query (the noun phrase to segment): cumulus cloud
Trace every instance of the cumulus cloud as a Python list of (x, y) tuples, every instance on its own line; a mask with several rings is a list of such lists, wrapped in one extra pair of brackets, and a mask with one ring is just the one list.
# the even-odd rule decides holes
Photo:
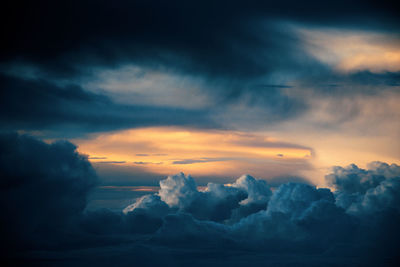
[(188, 206), (194, 199), (198, 193), (196, 184), (194, 180), (190, 175), (186, 176), (182, 173), (176, 175), (167, 177), (167, 179), (160, 181), (160, 190), (159, 194), (162, 200), (166, 203), (171, 207), (176, 207), (183, 208)]
[(79, 218), (86, 206), (86, 199), (89, 192), (97, 183), (97, 175), (85, 156), (78, 154), (74, 145), (68, 142), (57, 142), (50, 145), (30, 137), (16, 134), (0, 134), (0, 200), (2, 245), (7, 244), (12, 247), (31, 246), (36, 243), (45, 243), (57, 239), (61, 233), (68, 232), (72, 222)]
[(303, 184), (288, 183), (280, 186), (274, 193), (269, 203), (268, 213), (278, 212), (289, 215), (293, 218), (297, 218), (302, 216), (303, 214), (312, 204), (322, 200), (333, 202), (334, 199), (332, 194), (329, 190), (325, 189), (317, 189), (311, 186)]
[[(269, 199), (272, 193), (267, 183), (262, 180), (257, 180), (249, 175), (245, 175), (239, 178), (235, 183), (227, 185), (211, 183), (208, 184), (204, 191), (198, 191), (197, 186), (193, 178), (180, 173), (176, 175), (167, 177), (167, 179), (160, 181), (160, 190), (158, 194), (159, 198), (171, 208), (181, 212), (190, 213), (194, 218), (202, 220), (218, 221), (218, 222), (235, 220), (254, 212), (266, 208)], [(134, 210), (135, 205), (139, 205), (141, 201), (130, 206), (129, 209)]]
[(137, 200), (136, 202), (131, 205), (127, 206), (122, 212), (126, 214), (135, 210), (141, 209), (146, 210), (152, 214), (156, 215), (157, 216), (165, 216), (168, 212), (169, 207), (168, 206), (165, 202), (161, 200), (160, 196), (156, 195), (145, 195)]
[[(174, 255), (181, 255), (183, 248), (194, 250), (193, 258), (206, 260), (209, 265), (217, 265), (218, 261), (209, 254), (210, 249), (223, 254), (229, 251), (242, 251), (246, 260), (254, 261), (268, 254), (278, 258), (289, 256), (300, 262), (310, 264), (317, 258), (324, 263), (344, 263), (350, 253), (353, 263), (374, 265), (384, 259), (395, 262), (398, 245), (400, 214), (400, 178), (398, 165), (373, 161), (366, 170), (353, 165), (344, 168), (336, 167), (326, 177), (335, 191), (299, 183), (286, 183), (272, 190), (267, 182), (247, 175), (241, 176), (233, 184), (221, 184), (209, 183), (205, 189), (199, 192), (195, 180), (189, 175), (179, 174), (170, 176), (160, 182), (160, 190), (156, 193), (143, 196), (127, 207), (120, 213), (103, 209), (84, 212), (87, 194), (96, 183), (96, 175), (86, 157), (78, 154), (71, 143), (65, 142), (47, 144), (29, 137), (15, 134), (3, 134), (0, 138), (1, 195), (0, 202), (2, 212), (1, 229), (3, 244), (8, 244), (7, 251), (18, 253), (41, 249), (51, 254), (50, 247), (55, 247), (59, 256), (71, 249), (88, 248), (75, 255), (78, 259), (97, 255), (101, 246), (103, 251), (117, 250), (128, 263), (132, 261), (129, 246), (148, 246), (147, 254), (153, 257), (161, 257), (161, 251), (168, 251)], [(176, 264), (175, 260), (167, 259), (168, 264)]]
[(240, 204), (244, 205), (252, 203), (260, 203), (264, 204), (268, 203), (268, 201), (272, 193), (266, 181), (262, 180), (257, 180), (251, 176), (249, 175), (243, 175), (234, 182), (236, 183), (232, 184), (232, 188), (233, 187), (241, 189), (247, 192), (247, 198), (240, 202)]
[(351, 213), (373, 213), (392, 209), (399, 210), (400, 200), (398, 192), (400, 188), (400, 166), (393, 164), (390, 165), (382, 162), (373, 162), (368, 165), (368, 169), (362, 169), (353, 164), (345, 168), (339, 167), (333, 167), (333, 173), (326, 176), (327, 182), (337, 190), (336, 195), (336, 201), (337, 205), (342, 207)]
[[(193, 178), (181, 174), (169, 177), (160, 184), (163, 197), (154, 199), (155, 204), (163, 200), (168, 201), (171, 208), (158, 231), (154, 233), (154, 238), (164, 244), (172, 242), (191, 244), (205, 244), (215, 246), (244, 246), (252, 249), (263, 247), (270, 253), (285, 249), (299, 253), (321, 253), (325, 251), (335, 251), (343, 245), (354, 251), (356, 257), (361, 257), (360, 251), (373, 247), (375, 241), (384, 242), (392, 249), (396, 245), (388, 233), (389, 229), (383, 228), (389, 217), (397, 221), (399, 213), (399, 203), (400, 179), (397, 175), (398, 165), (375, 162), (370, 164), (368, 170), (361, 169), (354, 165), (346, 168), (335, 167), (332, 173), (325, 177), (338, 188), (349, 190), (345, 193), (338, 190), (333, 192), (326, 188), (317, 188), (308, 184), (290, 183), (284, 184), (272, 191), (265, 181), (258, 180), (248, 175), (240, 177), (235, 183), (229, 185), (209, 184), (204, 192), (197, 191)], [(382, 250), (374, 256), (383, 255), (394, 257), (390, 249), (384, 252)], [(368, 229), (377, 228), (378, 234), (371, 234)], [(382, 216), (380, 220), (370, 220), (370, 216)], [(399, 232), (395, 229), (390, 229), (397, 237)], [(254, 204), (259, 204), (258, 208), (248, 209)], [(219, 217), (212, 214), (213, 210), (218, 211)], [(133, 205), (141, 205), (141, 199)], [(346, 183), (357, 183), (351, 187)], [(344, 172), (348, 172), (349, 178), (345, 177)], [(373, 175), (379, 175), (379, 180)], [(369, 189), (365, 191), (366, 183)], [(247, 207), (247, 213), (242, 211)], [(345, 187), (342, 186), (346, 179)], [(362, 176), (357, 178), (355, 174)]]
[[(342, 191), (348, 193), (365, 193), (368, 189), (373, 188), (380, 184), (385, 178), (384, 174), (391, 175), (390, 169), (383, 165), (379, 167), (380, 163), (373, 163), (369, 165), (372, 167), (370, 170), (366, 170), (358, 168), (355, 164), (350, 165), (344, 168), (339, 166), (333, 168), (333, 173), (326, 176), (326, 181), (337, 190)], [(392, 166), (394, 170), (397, 166)], [(398, 172), (400, 173), (400, 169)]]

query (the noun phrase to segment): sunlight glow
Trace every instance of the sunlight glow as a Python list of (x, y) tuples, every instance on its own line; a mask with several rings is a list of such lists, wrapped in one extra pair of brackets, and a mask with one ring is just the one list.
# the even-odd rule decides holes
[(369, 71), (376, 73), (381, 73), (389, 71), (394, 72), (400, 71), (400, 38), (396, 36), (379, 33), (356, 31), (344, 31), (328, 29), (321, 30), (319, 29), (309, 30), (302, 29), (298, 31), (305, 44), (305, 48), (308, 52), (319, 60), (335, 67), (338, 71), (343, 72)]
[(124, 165), (133, 165), (155, 173), (174, 173), (182, 171), (197, 175), (203, 175), (210, 174), (210, 172), (222, 174), (256, 172), (261, 175), (267, 171), (268, 166), (275, 165), (285, 169), (284, 165), (289, 164), (295, 166), (299, 164), (306, 164), (312, 157), (312, 149), (291, 143), (287, 143), (263, 136), (241, 132), (212, 130), (200, 130), (181, 128), (159, 127), (126, 130), (102, 134), (90, 139), (80, 139), (74, 141), (78, 146), (80, 152), (90, 155), (90, 159), (93, 163), (125, 161)]

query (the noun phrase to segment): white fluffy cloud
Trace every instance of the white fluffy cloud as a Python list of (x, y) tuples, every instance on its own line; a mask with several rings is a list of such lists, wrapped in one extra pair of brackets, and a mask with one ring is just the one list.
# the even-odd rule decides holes
[[(375, 246), (374, 241), (384, 242), (391, 237), (383, 226), (390, 217), (396, 220), (392, 213), (400, 215), (399, 207), (400, 178), (398, 174), (399, 166), (376, 162), (369, 164), (369, 169), (365, 170), (353, 165), (345, 168), (337, 167), (326, 178), (337, 191), (332, 192), (325, 188), (317, 188), (306, 184), (292, 183), (283, 184), (272, 192), (267, 183), (247, 175), (241, 177), (231, 185), (209, 184), (205, 191), (197, 191), (194, 179), (181, 173), (161, 181), (161, 188), (158, 194), (142, 198), (132, 205), (127, 214), (146, 207), (158, 207), (162, 201), (169, 205), (168, 215), (161, 215), (163, 222), (159, 229), (154, 234), (154, 239), (165, 244), (176, 242), (180, 244), (203, 244), (223, 246), (229, 244), (253, 249), (263, 247), (268, 250), (279, 250), (283, 248), (299, 251), (313, 252), (331, 249), (338, 244), (347, 244), (347, 246), (357, 246), (361, 242), (368, 246)], [(372, 220), (370, 216), (376, 216), (379, 212), (381, 220)], [(372, 228), (377, 229), (374, 235), (368, 231)], [(391, 229), (395, 237), (398, 231)], [(148, 205), (148, 201), (155, 202)]]
[[(29, 138), (16, 135), (0, 136), (1, 155), (1, 173), (8, 175), (1, 183), (3, 215), (7, 220), (2, 229), (7, 241), (14, 242), (7, 250), (14, 250), (28, 244), (33, 248), (57, 245), (61, 247), (68, 244), (91, 246), (98, 246), (100, 240), (104, 245), (121, 244), (145, 244), (150, 247), (165, 246), (169, 249), (196, 248), (205, 253), (210, 249), (225, 252), (233, 248), (265, 254), (272, 253), (289, 253), (299, 255), (342, 255), (343, 249), (350, 251), (363, 262), (367, 251), (373, 251), (372, 259), (395, 258), (398, 246), (400, 215), (400, 167), (395, 164), (390, 165), (380, 162), (372, 162), (366, 170), (353, 165), (346, 167), (336, 167), (326, 178), (336, 191), (298, 183), (286, 183), (272, 191), (267, 182), (245, 175), (230, 185), (209, 183), (205, 190), (199, 191), (193, 178), (182, 173), (168, 177), (160, 182), (160, 192), (141, 197), (119, 214), (108, 210), (84, 211), (85, 198), (97, 179), (87, 159), (78, 154), (70, 143), (58, 143), (50, 145)], [(14, 168), (24, 162), (24, 168)], [(39, 159), (34, 153), (41, 153)], [(26, 226), (28, 218), (31, 223)], [(29, 250), (29, 246), (22, 249)]]

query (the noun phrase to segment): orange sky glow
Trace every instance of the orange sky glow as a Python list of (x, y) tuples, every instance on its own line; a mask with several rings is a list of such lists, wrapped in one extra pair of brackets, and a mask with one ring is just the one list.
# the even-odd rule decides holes
[[(89, 160), (93, 163), (113, 164), (136, 166), (154, 173), (167, 174), (173, 174), (181, 171), (192, 175), (238, 175), (246, 173), (262, 177), (276, 176), (287, 172), (289, 168), (298, 169), (300, 164), (304, 169), (312, 157), (312, 149), (302, 146), (259, 135), (233, 131), (207, 130), (200, 130), (164, 127), (152, 127), (127, 130), (101, 134), (94, 138), (75, 140), (79, 151), (90, 156)], [(271, 166), (275, 166), (275, 170), (271, 170)]]

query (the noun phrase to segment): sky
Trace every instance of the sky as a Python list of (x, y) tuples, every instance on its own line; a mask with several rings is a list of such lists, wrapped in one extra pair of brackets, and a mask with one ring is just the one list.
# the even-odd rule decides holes
[[(244, 235), (255, 236), (245, 247), (234, 246), (237, 250), (253, 248), (276, 239), (281, 248), (294, 248), (295, 253), (288, 258), (308, 266), (343, 252), (338, 244), (347, 242), (329, 237), (322, 242), (329, 256), (325, 258), (310, 245), (321, 233), (298, 227), (334, 217), (337, 225), (329, 225), (344, 235), (355, 226), (360, 234), (370, 227), (382, 227), (387, 219), (368, 225), (365, 218), (379, 211), (384, 218), (398, 219), (397, 197), (378, 194), (397, 192), (400, 158), (400, 11), (389, 1), (178, 1), (102, 1), (23, 1), (7, 1), (0, 13), (3, 40), (0, 45), (0, 137), (4, 218), (10, 217), (1, 227), (11, 227), (19, 235), (8, 239), (15, 251), (24, 252), (53, 243), (44, 232), (41, 245), (35, 243), (42, 222), (55, 219), (34, 210), (44, 205), (44, 211), (57, 214), (66, 209), (51, 231), (71, 230), (73, 234), (92, 228), (100, 234), (81, 241), (86, 244), (99, 242), (112, 234), (118, 244), (131, 244), (129, 250), (137, 251), (144, 234), (151, 236), (143, 261), (153, 258), (155, 246), (165, 246), (160, 255), (169, 255), (167, 263), (186, 265), (182, 252), (164, 240), (186, 240), (175, 230), (186, 224), (188, 235), (200, 238), (205, 246), (192, 248), (212, 262), (210, 252), (204, 249), (224, 240), (240, 243)], [(31, 200), (33, 227), (18, 226), (24, 220), (11, 207), (27, 210), (18, 198)], [(295, 243), (285, 242), (291, 232), (314, 253), (308, 264)], [(377, 238), (368, 236), (363, 242), (358, 236), (347, 245), (352, 252), (356, 246), (371, 249), (366, 243)], [(94, 253), (68, 252), (67, 258), (82, 257), (90, 262), (98, 250), (88, 244)], [(258, 251), (253, 258), (254, 262), (279, 262), (279, 256), (268, 257)], [(207, 244), (194, 229), (222, 238)], [(113, 248), (128, 262), (126, 247)], [(63, 236), (60, 248), (76, 242)], [(246, 254), (231, 261), (246, 262), (250, 256)], [(96, 218), (105, 220), (109, 225), (95, 225)], [(328, 215), (321, 213), (319, 204), (332, 212)], [(289, 203), (307, 199), (302, 207)], [(135, 241), (119, 239), (128, 233)], [(267, 241), (256, 238), (261, 230)], [(382, 231), (381, 243), (386, 240), (387, 232)], [(59, 193), (60, 199), (56, 198), (59, 186), (66, 186)], [(113, 227), (126, 229), (121, 232), (109, 230)], [(276, 224), (285, 224), (281, 233)], [(56, 256), (46, 251), (44, 258)], [(26, 192), (35, 187), (38, 194)], [(355, 256), (355, 261), (363, 258), (360, 253)], [(266, 231), (266, 224), (276, 230)], [(348, 258), (338, 264), (351, 263)], [(389, 251), (396, 248), (390, 241)], [(228, 253), (222, 245), (221, 254)], [(42, 204), (50, 200), (56, 204)], [(20, 253), (14, 259), (21, 260)]]
[[(369, 2), (348, 6), (339, 1), (325, 5), (315, 1), (303, 6), (290, 1), (291, 9), (285, 3), (239, 2), (166, 3), (135, 1), (123, 1), (110, 8), (108, 2), (67, 3), (41, 2), (35, 6), (11, 4), (7, 12), (14, 15), (2, 17), (7, 41), (2, 46), (0, 70), (2, 89), (1, 118), (3, 130), (30, 134), (49, 141), (64, 139), (71, 140), (81, 153), (88, 155), (102, 177), (105, 169), (113, 168), (115, 173), (125, 173), (128, 168), (131, 175), (117, 184), (143, 185), (143, 172), (159, 178), (182, 171), (198, 177), (203, 183), (232, 180), (244, 173), (266, 179), (287, 176), (305, 177), (315, 185), (326, 186), (321, 178), (331, 166), (355, 163), (365, 167), (367, 163), (376, 160), (399, 163), (400, 110), (399, 106), (400, 38), (395, 10), (389, 4)], [(113, 184), (112, 179), (108, 174), (104, 184)], [(148, 186), (159, 182), (149, 178)]]

